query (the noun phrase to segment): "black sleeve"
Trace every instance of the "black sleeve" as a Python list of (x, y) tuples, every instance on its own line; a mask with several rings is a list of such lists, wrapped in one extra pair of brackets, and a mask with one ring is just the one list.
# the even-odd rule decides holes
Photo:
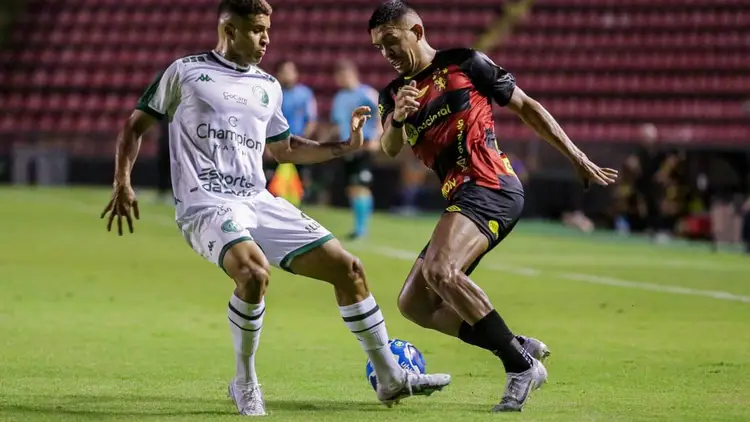
[(506, 106), (509, 102), (516, 86), (515, 77), (509, 72), (496, 64), (482, 52), (472, 51), (467, 60), (462, 63), (461, 68), (467, 74), (478, 91), (492, 99), (500, 106)]
[(385, 124), (386, 117), (394, 111), (395, 105), (393, 98), (391, 95), (391, 85), (388, 85), (387, 87), (379, 92), (378, 105), (378, 113), (382, 122), (380, 123)]

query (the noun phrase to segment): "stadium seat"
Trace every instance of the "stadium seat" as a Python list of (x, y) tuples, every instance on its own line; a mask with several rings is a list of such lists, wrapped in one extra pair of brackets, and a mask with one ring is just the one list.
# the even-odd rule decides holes
[[(498, 47), (486, 53), (516, 75), (519, 85), (553, 111), (574, 139), (629, 143), (637, 136), (637, 127), (646, 120), (657, 124), (668, 137), (696, 142), (750, 142), (743, 104), (750, 95), (750, 54), (750, 2), (737, 0), (536, 0), (529, 14)], [(1, 105), (0, 131), (25, 129), (79, 134), (70, 147), (81, 154), (111, 153), (110, 144), (100, 145), (93, 141), (98, 135), (113, 139), (121, 122), (130, 113), (137, 98), (156, 73), (181, 55), (206, 51), (215, 44), (215, 0), (175, 0), (167, 7), (155, 0), (34, 0), (9, 29), (9, 48), (0, 54), (0, 82), (8, 90)], [(353, 0), (345, 5), (332, 0), (275, 0), (270, 51), (262, 66), (267, 69), (284, 56), (298, 62), (302, 80), (315, 90), (321, 115), (326, 118), (336, 87), (331, 75), (335, 61), (345, 56), (360, 64), (363, 81), (380, 89), (396, 75), (371, 44), (366, 28), (372, 1)], [(490, 0), (447, 2), (438, 0), (412, 0), (426, 23), (430, 43), (439, 48), (471, 46), (502, 11), (503, 1)], [(532, 140), (535, 135), (511, 114), (497, 108), (498, 132), (505, 138)], [(153, 153), (151, 146), (144, 153)]]

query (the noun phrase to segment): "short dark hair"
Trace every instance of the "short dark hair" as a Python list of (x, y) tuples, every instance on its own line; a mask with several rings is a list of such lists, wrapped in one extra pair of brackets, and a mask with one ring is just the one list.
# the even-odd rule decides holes
[(218, 14), (219, 16), (224, 13), (229, 13), (240, 16), (259, 15), (266, 15), (270, 16), (273, 10), (269, 3), (265, 0), (221, 0), (218, 10)]
[(377, 7), (370, 17), (368, 25), (368, 32), (377, 27), (388, 23), (394, 21), (401, 19), (409, 13), (415, 11), (406, 1), (400, 0), (387, 0)]
[(296, 66), (296, 63), (290, 58), (284, 58), (277, 62), (276, 63), (274, 68), (274, 72), (278, 73), (286, 64), (291, 64), (295, 66)]
[(356, 73), (358, 70), (356, 64), (352, 61), (348, 59), (344, 58), (337, 61), (334, 65), (334, 71), (338, 73), (338, 72), (350, 70)]

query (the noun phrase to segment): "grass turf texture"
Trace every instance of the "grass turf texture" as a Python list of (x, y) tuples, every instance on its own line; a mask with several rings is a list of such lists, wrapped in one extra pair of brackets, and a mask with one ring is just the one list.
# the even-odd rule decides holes
[[(750, 301), (750, 262), (745, 256), (707, 253), (705, 249), (679, 247), (663, 248), (604, 235), (587, 238), (556, 229), (551, 235), (541, 224), (522, 222), (508, 240), (487, 258), (472, 277), (483, 287), (515, 332), (539, 337), (552, 348), (549, 384), (532, 396), (523, 414), (489, 414), (503, 389), (505, 378), (500, 363), (488, 353), (413, 325), (401, 317), (395, 305), (402, 281), (433, 228), (434, 218), (401, 218), (377, 215), (368, 240), (349, 245), (364, 261), (375, 296), (386, 316), (390, 335), (412, 341), (425, 355), (428, 371), (452, 373), (453, 385), (430, 398), (413, 398), (390, 410), (378, 404), (365, 376), (365, 356), (342, 322), (329, 286), (273, 269), (267, 303), (268, 309), (257, 362), (271, 420), (298, 421), (452, 420), (591, 421), (737, 421), (750, 419)], [(110, 195), (104, 189), (0, 189), (0, 421), (63, 420), (133, 420), (214, 421), (238, 419), (232, 403), (226, 396), (226, 385), (235, 370), (225, 307), (233, 286), (225, 274), (190, 251), (174, 225), (170, 207), (150, 204), (144, 193), (135, 235), (118, 236), (105, 232), (105, 222), (97, 217)], [(313, 208), (305, 210), (340, 236), (352, 225), (348, 212)]]

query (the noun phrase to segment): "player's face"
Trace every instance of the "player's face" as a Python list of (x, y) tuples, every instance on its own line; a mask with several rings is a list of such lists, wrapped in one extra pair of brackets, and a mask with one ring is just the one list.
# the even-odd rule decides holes
[(414, 72), (418, 63), (416, 55), (418, 51), (418, 33), (422, 29), (417, 25), (410, 29), (407, 29), (397, 25), (383, 25), (375, 28), (371, 31), (372, 43), (400, 74), (410, 74)]
[(358, 79), (357, 75), (355, 71), (351, 69), (341, 69), (335, 73), (334, 77), (337, 85), (341, 88), (349, 89), (353, 89), (358, 83)]
[(270, 16), (266, 15), (254, 15), (249, 17), (236, 20), (232, 23), (227, 33), (230, 46), (236, 54), (242, 58), (244, 62), (255, 64), (259, 63), (262, 59), (266, 52), (267, 47), (270, 42), (269, 32), (270, 28)]
[(298, 73), (295, 65), (291, 62), (287, 62), (280, 68), (278, 74), (276, 75), (281, 84), (285, 86), (292, 86), (296, 84), (298, 79)]

